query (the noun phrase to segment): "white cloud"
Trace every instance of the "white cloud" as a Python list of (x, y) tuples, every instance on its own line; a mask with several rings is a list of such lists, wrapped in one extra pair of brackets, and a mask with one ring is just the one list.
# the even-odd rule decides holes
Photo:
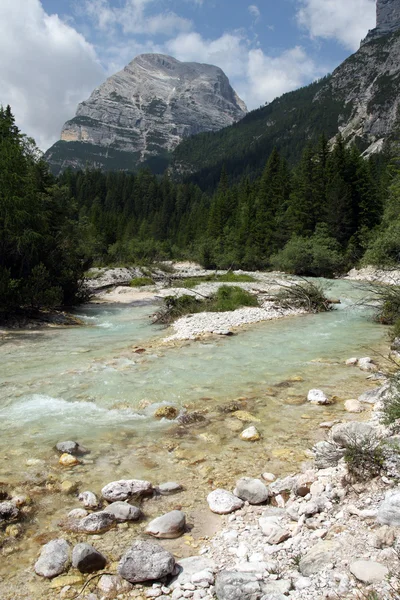
[(300, 26), (306, 29), (312, 38), (318, 38), (318, 37), (336, 40), (349, 50), (356, 50), (359, 46), (361, 39), (365, 37), (369, 29), (375, 28), (376, 14), (376, 0), (300, 0), (300, 7), (297, 13), (297, 19)]
[(261, 14), (259, 7), (256, 5), (249, 5), (248, 8), (248, 10), (250, 14), (256, 21), (260, 18)]
[(22, 131), (35, 138), (41, 148), (45, 149), (59, 137), (62, 124), (74, 115), (77, 103), (87, 96), (101, 81), (104, 76), (93, 47), (74, 29), (60, 20), (58, 16), (46, 14), (38, 0), (0, 0), (0, 104), (10, 104)]

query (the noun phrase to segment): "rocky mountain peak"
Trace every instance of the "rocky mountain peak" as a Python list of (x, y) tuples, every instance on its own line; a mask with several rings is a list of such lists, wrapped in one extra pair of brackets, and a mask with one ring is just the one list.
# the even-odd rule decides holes
[(141, 163), (160, 161), (185, 138), (200, 132), (215, 131), (232, 124), (244, 117), (247, 112), (246, 106), (233, 90), (225, 73), (217, 66), (188, 62), (182, 62), (172, 57), (160, 54), (145, 54), (138, 56), (121, 71), (108, 79), (91, 94), (90, 98), (79, 105), (75, 117), (66, 123), (62, 129), (61, 140), (48, 150), (46, 157), (56, 172), (69, 166), (80, 168), (87, 164), (107, 169), (119, 168), (132, 170)]
[(362, 45), (374, 39), (400, 30), (400, 0), (377, 0), (376, 12), (377, 16), (376, 23), (376, 28), (370, 30), (366, 38), (360, 43)]

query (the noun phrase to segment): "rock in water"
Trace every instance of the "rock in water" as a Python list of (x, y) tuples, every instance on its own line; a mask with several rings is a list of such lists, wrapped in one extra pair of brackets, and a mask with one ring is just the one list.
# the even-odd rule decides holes
[(234, 489), (234, 494), (244, 501), (247, 501), (251, 504), (255, 505), (260, 504), (264, 502), (269, 498), (270, 494), (268, 489), (260, 480), (245, 477), (237, 481), (235, 491)]
[(64, 572), (68, 567), (70, 560), (70, 545), (63, 539), (57, 539), (51, 541), (42, 548), (40, 556), (35, 565), (35, 572), (42, 577), (52, 578)]
[(107, 501), (111, 502), (122, 501), (132, 497), (141, 497), (151, 495), (153, 492), (153, 488), (151, 483), (147, 481), (132, 479), (134, 480), (121, 480), (109, 483), (102, 490), (102, 495)]
[(175, 559), (171, 554), (156, 543), (148, 541), (137, 541), (132, 546), (125, 554), (120, 561), (118, 568), (118, 573), (125, 579), (131, 583), (135, 583), (158, 580), (168, 575), (172, 574), (175, 566)]
[(244, 441), (248, 441), (252, 442), (260, 440), (260, 434), (256, 428), (257, 427), (251, 426), (243, 431), (240, 435), (240, 438)]
[(76, 456), (81, 456), (85, 454), (89, 453), (89, 451), (78, 443), (74, 441), (66, 441), (64, 442), (60, 442), (56, 444), (56, 449), (62, 454), (67, 453)]
[(217, 574), (215, 585), (215, 589), (218, 600), (259, 600), (261, 597), (261, 586), (255, 575), (247, 573), (243, 573), (231, 571), (223, 571)]
[(233, 90), (228, 79), (221, 69), (210, 65), (180, 62), (174, 58), (159, 54), (145, 54), (136, 57), (126, 68), (111, 77), (93, 92), (89, 99), (79, 105), (75, 117), (66, 123), (62, 129), (61, 138), (46, 154), (46, 158), (57, 173), (69, 166), (83, 168), (87, 163), (108, 169), (133, 169), (139, 164), (155, 156), (164, 155), (175, 148), (182, 139), (204, 131), (215, 131), (232, 124), (245, 116), (247, 108)]
[(185, 532), (186, 524), (186, 518), (184, 513), (178, 510), (174, 510), (166, 514), (151, 521), (146, 528), (146, 533), (155, 537), (160, 538), (171, 539), (179, 537)]
[(68, 453), (63, 453), (59, 459), (59, 464), (66, 467), (70, 467), (75, 466), (80, 464), (80, 462), (77, 457), (74, 456)]
[(72, 566), (78, 569), (82, 573), (92, 573), (104, 569), (107, 562), (106, 558), (91, 545), (84, 543), (80, 543), (73, 548), (72, 557)]
[(97, 508), (99, 503), (97, 498), (95, 494), (93, 492), (87, 491), (79, 494), (78, 499), (87, 508), (93, 509)]
[(19, 510), (15, 505), (13, 502), (8, 501), (4, 501), (0, 503), (0, 523), (7, 521), (9, 521), (17, 518), (19, 514)]
[(167, 483), (160, 484), (156, 489), (156, 491), (160, 494), (164, 496), (171, 495), (179, 492), (183, 490), (183, 486), (178, 483), (174, 482), (165, 482)]
[(116, 502), (111, 504), (104, 509), (103, 512), (111, 514), (117, 522), (136, 521), (140, 519), (143, 515), (142, 511), (137, 507), (121, 501), (122, 502)]
[(329, 398), (326, 395), (322, 390), (317, 389), (313, 389), (308, 392), (307, 399), (311, 404), (321, 405), (325, 405), (330, 404)]
[(116, 519), (112, 514), (105, 512), (99, 512), (90, 514), (78, 522), (77, 531), (90, 534), (94, 534), (101, 533), (107, 531), (113, 527), (115, 523)]
[(212, 492), (208, 495), (207, 500), (210, 510), (215, 513), (220, 514), (228, 514), (243, 507), (244, 502), (241, 499), (229, 492), (225, 490), (221, 489), (217, 489)]

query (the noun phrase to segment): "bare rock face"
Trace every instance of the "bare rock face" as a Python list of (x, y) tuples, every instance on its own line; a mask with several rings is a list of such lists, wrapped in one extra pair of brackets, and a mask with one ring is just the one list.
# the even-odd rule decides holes
[(375, 38), (389, 34), (399, 30), (400, 28), (400, 0), (377, 0), (377, 17), (376, 28), (370, 31), (363, 43)]
[(159, 54), (145, 54), (137, 57), (124, 69), (111, 77), (93, 92), (89, 99), (79, 105), (75, 117), (66, 123), (62, 129), (61, 138), (47, 153), (46, 158), (55, 169), (61, 170), (69, 166), (82, 168), (88, 162), (106, 169), (119, 168), (133, 169), (136, 165), (166, 154), (172, 150), (185, 138), (200, 132), (215, 131), (232, 124), (245, 116), (248, 109), (232, 88), (227, 77), (219, 67), (202, 64), (181, 62), (171, 57)]

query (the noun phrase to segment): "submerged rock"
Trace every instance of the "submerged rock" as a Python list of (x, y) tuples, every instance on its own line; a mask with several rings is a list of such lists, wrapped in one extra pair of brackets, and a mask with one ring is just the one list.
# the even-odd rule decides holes
[(252, 442), (260, 440), (261, 437), (260, 434), (256, 428), (257, 427), (251, 426), (243, 431), (240, 435), (240, 437), (243, 441), (247, 441)]
[(164, 418), (169, 420), (173, 420), (177, 418), (179, 412), (177, 408), (173, 406), (160, 406), (154, 413), (154, 417), (158, 419), (160, 419)]
[(164, 549), (157, 543), (149, 541), (137, 541), (132, 546), (124, 555), (121, 560), (118, 567), (118, 573), (125, 579), (131, 583), (135, 583), (158, 580), (173, 573), (175, 565), (175, 560), (171, 553)]
[(13, 502), (9, 501), (0, 502), (0, 523), (2, 522), (9, 521), (15, 519), (19, 516), (19, 510)]
[(265, 484), (258, 479), (254, 479), (246, 477), (239, 479), (236, 483), (236, 487), (234, 491), (234, 494), (244, 501), (247, 501), (251, 504), (255, 505), (260, 504), (267, 501), (270, 495), (269, 491)]
[(157, 486), (156, 491), (160, 494), (164, 496), (171, 495), (182, 491), (183, 489), (182, 485), (176, 482), (167, 482)]
[(75, 466), (80, 464), (80, 461), (74, 456), (68, 453), (63, 453), (59, 459), (59, 464), (63, 466), (70, 467)]
[(118, 501), (120, 502), (115, 502), (106, 507), (103, 512), (111, 514), (117, 522), (138, 521), (143, 515), (142, 511), (138, 507), (130, 505), (126, 502)]
[(148, 534), (158, 538), (173, 539), (181, 536), (185, 532), (186, 526), (186, 518), (184, 513), (178, 510), (174, 510), (151, 521), (148, 525), (145, 531)]
[(74, 441), (65, 441), (63, 442), (58, 442), (56, 445), (56, 449), (62, 454), (67, 453), (76, 456), (82, 456), (90, 452), (89, 450), (82, 446), (78, 443)]
[(64, 572), (70, 564), (70, 547), (66, 540), (62, 539), (57, 539), (51, 541), (42, 548), (40, 556), (34, 567), (37, 574), (46, 578), (52, 578)]
[(80, 543), (73, 548), (72, 557), (72, 566), (78, 569), (82, 573), (92, 573), (105, 568), (107, 561), (105, 557), (91, 545), (84, 543)]
[(209, 507), (211, 511), (217, 514), (228, 514), (237, 510), (241, 508), (245, 504), (242, 500), (233, 494), (225, 490), (221, 489), (217, 489), (212, 492), (207, 496), (207, 500)]
[(151, 483), (147, 481), (131, 479), (133, 480), (121, 480), (112, 482), (106, 485), (102, 490), (102, 495), (107, 501), (112, 502), (127, 500), (128, 498), (135, 497), (150, 496), (153, 492), (153, 487)]

